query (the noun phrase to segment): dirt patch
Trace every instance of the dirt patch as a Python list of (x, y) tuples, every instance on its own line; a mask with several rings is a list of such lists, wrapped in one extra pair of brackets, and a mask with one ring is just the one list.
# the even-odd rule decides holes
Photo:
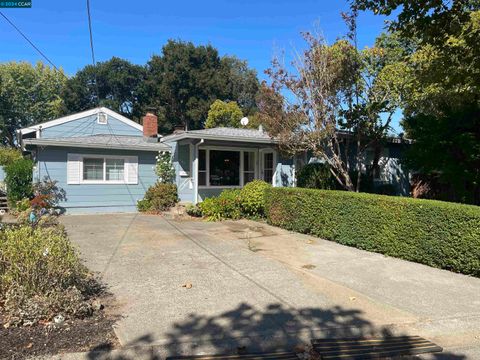
[[(112, 301), (110, 298), (104, 298), (101, 303), (107, 304), (107, 311), (103, 310), (95, 312), (93, 316), (85, 319), (81, 319), (67, 320), (59, 326), (52, 323), (40, 324), (34, 326), (10, 327), (6, 329), (2, 326), (0, 328), (0, 359), (8, 359), (12, 360), (23, 359), (34, 356), (47, 355), (51, 355), (74, 352), (81, 352), (93, 350), (97, 351), (114, 349), (120, 345), (114, 333), (113, 329), (113, 325), (118, 318), (118, 316), (111, 315), (110, 305)], [(4, 323), (0, 314), (0, 324)]]

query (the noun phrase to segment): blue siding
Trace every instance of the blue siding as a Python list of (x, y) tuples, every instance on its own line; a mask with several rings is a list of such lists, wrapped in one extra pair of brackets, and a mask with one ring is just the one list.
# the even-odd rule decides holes
[(97, 124), (97, 115), (92, 115), (90, 116), (71, 121), (44, 129), (41, 134), (42, 138), (75, 137), (114, 133), (118, 135), (143, 136), (142, 130), (137, 129), (115, 118), (108, 115), (108, 124)]
[[(49, 147), (38, 151), (37, 159), (36, 180), (42, 179), (46, 176), (52, 179), (58, 181), (58, 185), (66, 191), (67, 201), (61, 204), (69, 213), (115, 212), (131, 212), (136, 211), (136, 205), (137, 201), (143, 198), (144, 194), (148, 187), (155, 183), (157, 179), (154, 169), (156, 152), (142, 152), (138, 151), (91, 149), (84, 149), (78, 148), (69, 150), (69, 149), (57, 147)], [(92, 154), (103, 155), (138, 156), (138, 171), (139, 173), (138, 184), (67, 184), (67, 153)]]
[(0, 182), (3, 182), (5, 179), (5, 175), (6, 175), (4, 170), (2, 166), (0, 166)]

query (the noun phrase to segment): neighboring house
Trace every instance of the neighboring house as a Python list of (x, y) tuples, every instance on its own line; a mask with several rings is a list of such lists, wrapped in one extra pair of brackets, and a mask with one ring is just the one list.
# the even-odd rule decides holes
[[(102, 107), (68, 116), (19, 130), (18, 139), (24, 150), (30, 152), (35, 163), (34, 180), (39, 181), (46, 177), (58, 181), (58, 185), (66, 191), (67, 200), (61, 204), (69, 213), (112, 212), (136, 211), (136, 202), (143, 198), (145, 191), (158, 180), (154, 170), (159, 150), (172, 152), (180, 201), (195, 203), (216, 195), (226, 188), (238, 188), (254, 179), (262, 179), (276, 186), (295, 186), (295, 167), (309, 160), (304, 156), (285, 158), (278, 152), (276, 140), (261, 130), (222, 128), (177, 132), (164, 137), (157, 135), (157, 117), (148, 113), (143, 119), (143, 126), (111, 110)], [(397, 160), (386, 157), (386, 168), (398, 166)]]

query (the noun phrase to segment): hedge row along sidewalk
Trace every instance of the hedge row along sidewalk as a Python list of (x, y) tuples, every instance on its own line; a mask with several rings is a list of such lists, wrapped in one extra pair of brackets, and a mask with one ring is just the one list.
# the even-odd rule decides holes
[(421, 263), (431, 266), (480, 277), (480, 207), (436, 201), (340, 191), (304, 189), (272, 188), (266, 190), (266, 215), (269, 223), (292, 231), (310, 234), (332, 241), (366, 250)]

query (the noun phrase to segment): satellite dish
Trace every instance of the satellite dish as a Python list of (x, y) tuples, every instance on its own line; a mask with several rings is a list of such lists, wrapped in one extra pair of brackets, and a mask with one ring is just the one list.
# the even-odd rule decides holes
[(244, 126), (248, 125), (249, 121), (250, 120), (246, 117), (243, 117), (240, 121), (241, 125)]

